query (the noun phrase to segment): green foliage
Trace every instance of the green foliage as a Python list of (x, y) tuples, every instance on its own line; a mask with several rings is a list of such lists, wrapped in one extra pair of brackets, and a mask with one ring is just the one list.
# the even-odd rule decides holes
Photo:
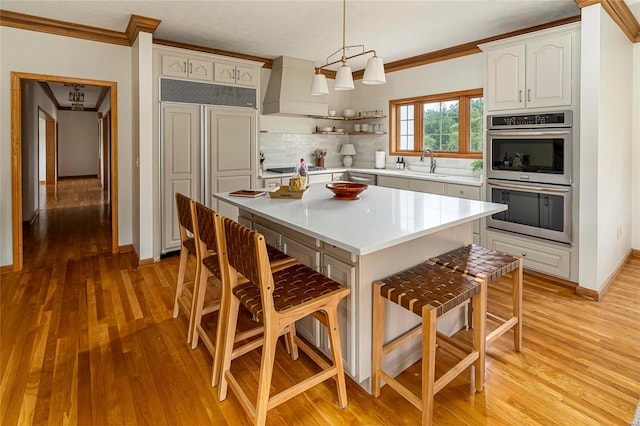
[(472, 172), (474, 172), (474, 173), (479, 170), (482, 170), (483, 168), (483, 161), (481, 160), (476, 160), (472, 162), (471, 161), (470, 167), (471, 165)]
[[(435, 151), (459, 151), (459, 101), (444, 101), (424, 104), (423, 117), (423, 148), (429, 148)], [(479, 97), (470, 99), (470, 142), (472, 151), (483, 152), (483, 98)]]

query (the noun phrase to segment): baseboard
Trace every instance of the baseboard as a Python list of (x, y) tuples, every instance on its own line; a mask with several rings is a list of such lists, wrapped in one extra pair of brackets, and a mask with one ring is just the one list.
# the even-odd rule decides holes
[(572, 289), (576, 289), (578, 286), (578, 284), (574, 282), (554, 276), (546, 274), (541, 272), (535, 271), (525, 268), (524, 271), (527, 274), (546, 281), (552, 283), (550, 284), (558, 285)]
[(630, 250), (627, 254), (612, 273), (606, 281), (604, 285), (598, 291), (584, 288), (579, 286), (576, 289), (576, 294), (588, 298), (592, 299), (596, 301), (600, 302), (609, 290), (613, 282), (614, 282), (624, 266), (625, 266), (631, 256), (634, 255), (634, 250)]
[(23, 220), (23, 228), (27, 228), (33, 225), (34, 221), (35, 222), (39, 215), (39, 211), (37, 209), (32, 216), (32, 217), (26, 220)]
[(155, 264), (155, 260), (152, 258), (147, 258), (149, 259), (138, 260), (137, 267), (140, 268), (147, 267), (152, 265)]
[(640, 257), (640, 250), (632, 249), (631, 251), (631, 255), (634, 257)]
[(129, 245), (123, 245), (118, 247), (119, 251), (119, 253), (128, 253), (134, 251), (135, 251), (133, 245), (131, 244), (127, 244)]
[(153, 258), (143, 259), (141, 260), (135, 248), (132, 244), (127, 245), (118, 247), (120, 253), (131, 253), (132, 268), (137, 269), (155, 264), (155, 261)]
[(59, 175), (58, 180), (73, 179), (93, 178), (98, 178), (98, 175), (75, 175), (71, 176), (60, 176)]
[(0, 274), (4, 274), (9, 273), (14, 271), (13, 266), (11, 263), (10, 265), (6, 265), (0, 266)]

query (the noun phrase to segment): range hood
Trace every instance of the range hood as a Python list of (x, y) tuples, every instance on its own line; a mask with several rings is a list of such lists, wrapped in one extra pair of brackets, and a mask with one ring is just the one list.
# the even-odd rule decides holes
[(328, 104), (325, 96), (310, 96), (310, 88), (315, 71), (313, 62), (306, 60), (282, 56), (273, 60), (273, 64), (269, 81), (263, 104), (262, 114), (318, 116), (326, 116), (328, 112)]

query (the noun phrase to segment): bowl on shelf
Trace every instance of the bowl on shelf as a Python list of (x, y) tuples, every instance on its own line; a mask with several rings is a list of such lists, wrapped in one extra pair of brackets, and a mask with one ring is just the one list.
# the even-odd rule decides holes
[(328, 126), (326, 127), (320, 127), (319, 126), (318, 131), (323, 132), (330, 132), (334, 129), (333, 128)]
[(329, 110), (328, 113), (328, 115), (332, 117), (335, 116), (336, 116), (336, 111), (334, 110)]
[(351, 109), (346, 109), (344, 110), (343, 111), (343, 117), (352, 118), (350, 117), (355, 117), (356, 113), (355, 110)]
[(343, 133), (344, 131), (344, 129), (338, 128), (333, 130), (335, 131), (333, 132), (339, 133)]
[(334, 193), (334, 198), (340, 200), (355, 200), (359, 199), (359, 194), (368, 188), (367, 184), (348, 182), (333, 182), (326, 184), (326, 187)]

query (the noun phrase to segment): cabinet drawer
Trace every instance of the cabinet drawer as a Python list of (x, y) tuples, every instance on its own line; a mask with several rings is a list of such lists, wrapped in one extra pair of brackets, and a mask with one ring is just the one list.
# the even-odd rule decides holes
[(356, 264), (357, 260), (357, 255), (348, 251), (330, 244), (324, 242), (323, 246), (324, 252), (336, 258), (352, 264)]
[(488, 232), (488, 245), (490, 249), (506, 253), (523, 257), (524, 265), (527, 268), (566, 279), (570, 279), (570, 251), (560, 248), (514, 238), (500, 234)]
[(408, 184), (408, 189), (414, 191), (427, 193), (441, 195), (445, 195), (445, 183), (441, 182), (428, 181), (426, 180), (409, 179)]
[(332, 181), (332, 174), (328, 173), (330, 174), (310, 174), (309, 177), (309, 183), (322, 183), (326, 182), (327, 183)]
[(467, 199), (480, 200), (480, 188), (472, 186), (465, 185), (451, 184), (447, 184), (447, 188), (446, 195), (454, 197), (462, 198)]
[(265, 188), (276, 188), (281, 186), (281, 178), (269, 178), (267, 179), (262, 179), (262, 187)]
[(257, 231), (257, 225), (262, 225), (266, 227), (283, 236), (287, 236), (294, 240), (317, 250), (320, 248), (320, 241), (313, 237), (306, 235), (273, 222), (269, 220), (256, 215), (254, 215), (254, 226)]
[(406, 178), (402, 178), (386, 176), (378, 176), (377, 181), (377, 185), (380, 186), (401, 189), (408, 189), (408, 183)]

